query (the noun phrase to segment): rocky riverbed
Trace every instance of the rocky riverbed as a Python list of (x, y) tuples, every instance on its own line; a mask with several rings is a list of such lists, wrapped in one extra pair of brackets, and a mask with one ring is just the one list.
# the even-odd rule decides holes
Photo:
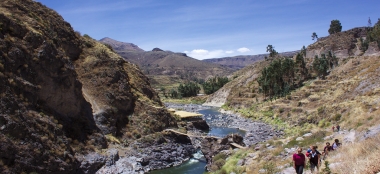
[[(123, 145), (115, 144), (115, 148), (111, 149), (104, 153), (94, 153), (83, 157), (81, 167), (85, 173), (92, 173), (95, 171), (100, 174), (113, 173), (145, 173), (154, 170), (166, 168), (179, 165), (190, 159), (197, 149), (201, 149), (207, 160), (209, 167), (211, 162), (212, 156), (223, 150), (229, 149), (228, 141), (231, 141), (231, 135), (219, 140), (214, 138), (191, 137), (170, 131), (149, 135), (135, 141)], [(211, 128), (221, 127), (230, 128), (237, 128), (245, 131), (245, 135), (240, 138), (235, 138), (240, 136), (234, 134), (232, 141), (243, 146), (251, 146), (277, 136), (282, 136), (283, 132), (263, 123), (253, 121), (233, 113), (219, 113), (216, 108), (193, 104), (178, 104), (166, 103), (167, 108), (173, 108), (177, 110), (200, 113), (205, 110), (214, 110), (213, 114), (204, 114), (203, 118)], [(196, 125), (190, 126), (188, 122), (186, 128), (189, 134), (204, 135), (208, 135), (207, 131), (195, 129)]]
[[(236, 128), (241, 129), (245, 131), (244, 142), (247, 146), (251, 146), (260, 142), (263, 142), (274, 137), (280, 137), (284, 135), (284, 132), (281, 130), (277, 130), (271, 126), (267, 124), (259, 122), (254, 121), (250, 119), (242, 117), (238, 114), (227, 111), (222, 110), (219, 114), (215, 115), (216, 114), (207, 114), (203, 116), (207, 123), (211, 127), (221, 127)], [(193, 104), (180, 104), (166, 103), (167, 108), (173, 108), (177, 110), (182, 110), (190, 112), (194, 112), (199, 113), (199, 111), (209, 109), (218, 109), (213, 107)]]

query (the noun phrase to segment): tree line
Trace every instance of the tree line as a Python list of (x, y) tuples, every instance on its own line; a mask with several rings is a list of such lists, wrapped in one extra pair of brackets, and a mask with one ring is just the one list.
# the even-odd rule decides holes
[(199, 86), (202, 86), (205, 94), (211, 94), (218, 90), (222, 87), (227, 83), (229, 82), (228, 78), (226, 77), (220, 77), (216, 76), (205, 81), (202, 79), (198, 79), (194, 82), (189, 82), (181, 83), (177, 88), (173, 88), (169, 91), (167, 92), (165, 88), (161, 87), (160, 89), (165, 97), (177, 98), (188, 97), (197, 96), (202, 88)]
[(306, 79), (308, 75), (305, 61), (302, 54), (298, 53), (295, 61), (290, 58), (280, 57), (275, 59), (266, 67), (261, 71), (261, 75), (258, 79), (259, 87), (259, 91), (263, 93), (265, 98), (268, 96), (270, 100), (271, 99), (285, 96), (293, 89), (301, 84)]
[(207, 81), (202, 84), (205, 94), (211, 94), (215, 92), (225, 85), (225, 84), (229, 82), (228, 78), (226, 77), (214, 77), (207, 80)]

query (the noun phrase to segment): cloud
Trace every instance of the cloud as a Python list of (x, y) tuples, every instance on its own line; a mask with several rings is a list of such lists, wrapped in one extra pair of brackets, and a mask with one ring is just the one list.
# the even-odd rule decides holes
[(247, 47), (243, 47), (236, 50), (241, 53), (250, 52), (250, 49), (246, 48)]
[(211, 51), (203, 49), (195, 49), (191, 51), (183, 51), (189, 56), (198, 59), (203, 60), (201, 59), (215, 58), (226, 57), (231, 55), (228, 55), (234, 53), (234, 51), (228, 50), (227, 51), (221, 50), (213, 50)]

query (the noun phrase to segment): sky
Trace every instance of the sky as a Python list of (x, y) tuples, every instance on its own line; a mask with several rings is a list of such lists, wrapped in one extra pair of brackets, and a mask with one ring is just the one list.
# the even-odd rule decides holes
[(97, 40), (107, 37), (120, 41), (136, 44), (145, 51), (149, 51), (157, 47), (161, 49), (185, 53), (191, 57), (199, 59), (227, 57), (239, 55), (253, 55), (266, 53), (267, 44), (273, 45), (276, 52), (281, 52), (299, 50), (303, 45), (307, 46), (314, 42), (311, 37), (312, 33), (316, 32), (319, 37), (328, 36), (328, 31), (331, 21), (335, 19), (340, 21), (344, 31), (356, 27), (367, 26), (369, 17), (374, 25), (380, 17), (380, 1), (376, 0), (270, 0), (263, 1), (259, 0), (61, 0), (36, 0), (59, 13), (74, 29), (82, 34), (87, 34)]

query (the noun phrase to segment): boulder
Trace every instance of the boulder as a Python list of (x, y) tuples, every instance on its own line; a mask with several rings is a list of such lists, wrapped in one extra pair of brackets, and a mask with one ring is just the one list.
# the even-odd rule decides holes
[(210, 128), (206, 121), (204, 120), (196, 120), (198, 121), (193, 121), (191, 122), (194, 127), (194, 128), (205, 131), (208, 131)]
[(309, 137), (313, 135), (312, 133), (307, 133), (302, 136), (304, 137)]

